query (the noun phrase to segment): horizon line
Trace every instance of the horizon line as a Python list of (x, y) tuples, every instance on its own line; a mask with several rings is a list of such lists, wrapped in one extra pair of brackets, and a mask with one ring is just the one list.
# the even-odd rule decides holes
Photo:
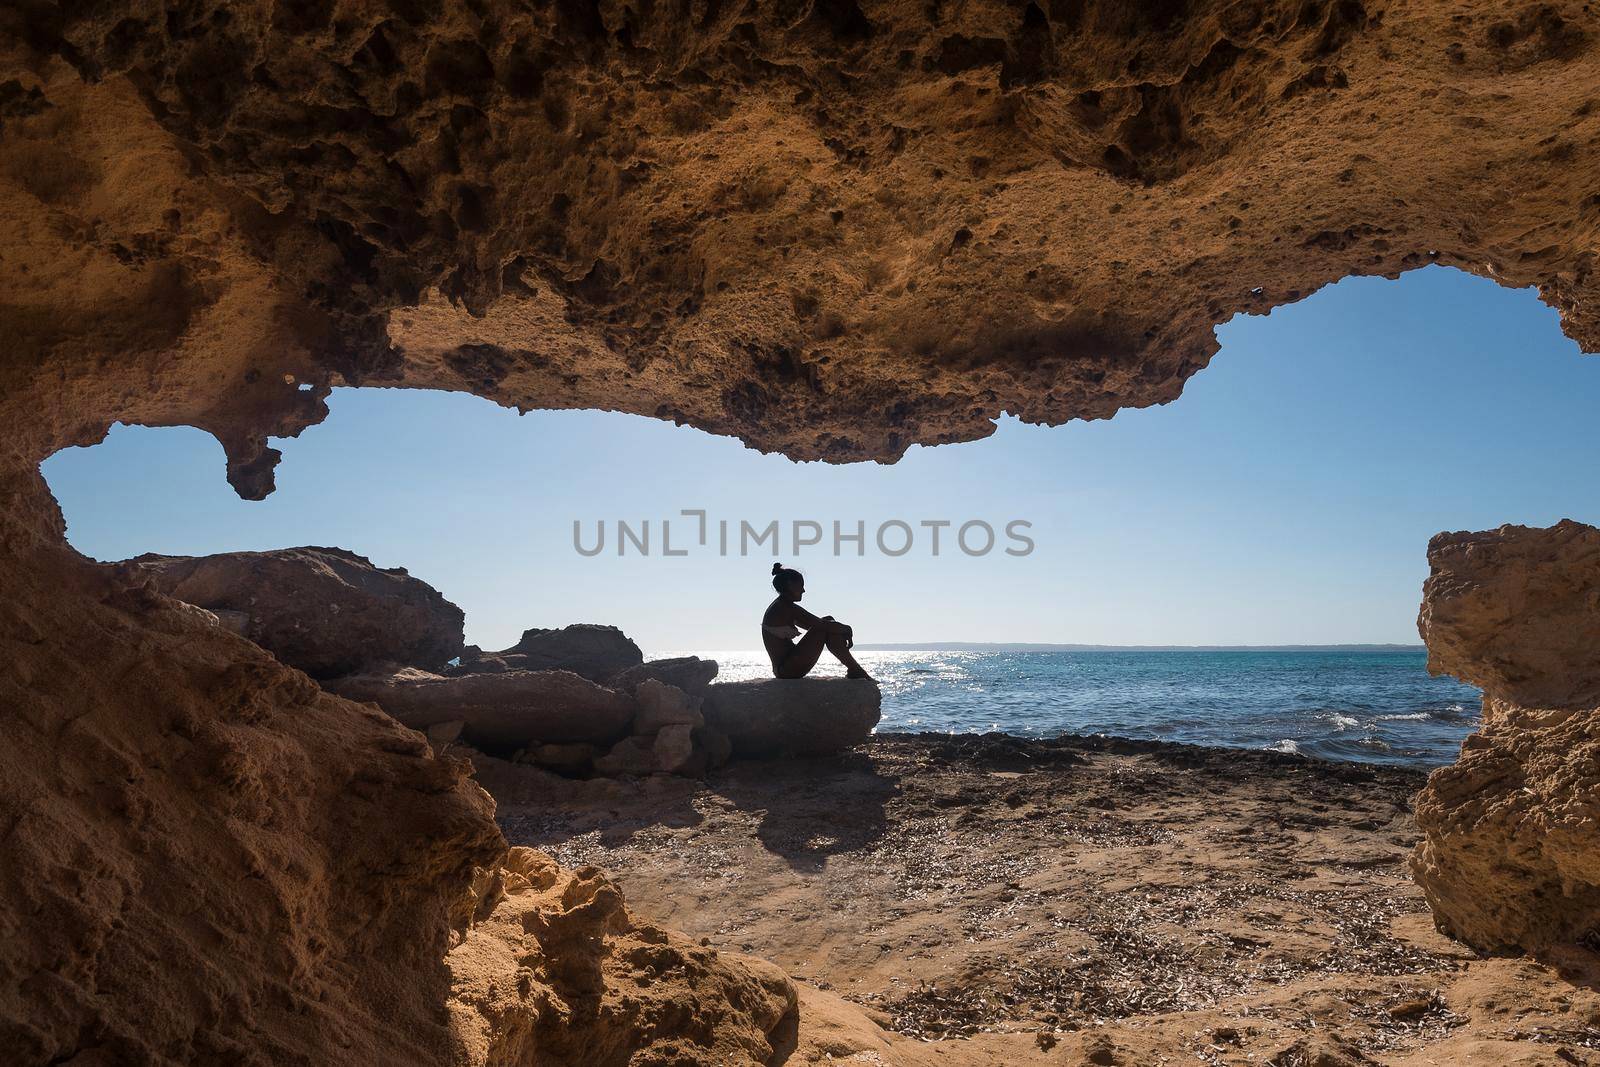
[(1336, 643), (1244, 644), (1118, 644), (1082, 643), (940, 641), (919, 643), (901, 642), (858, 643), (853, 647), (862, 651), (975, 650), (1046, 651), (1264, 651), (1425, 650), (1423, 643), (1356, 642)]
[[(1205, 652), (1216, 651), (1427, 651), (1423, 643), (1360, 642), (1320, 644), (1216, 644), (1194, 645), (1166, 644), (1135, 645), (1071, 643), (985, 642), (942, 641), (917, 643), (903, 642), (856, 643), (853, 647), (856, 651), (869, 652), (886, 651), (1012, 651), (1016, 652), (1089, 651)], [(701, 649), (697, 651), (752, 652), (761, 649)], [(667, 651), (696, 651), (672, 649)]]

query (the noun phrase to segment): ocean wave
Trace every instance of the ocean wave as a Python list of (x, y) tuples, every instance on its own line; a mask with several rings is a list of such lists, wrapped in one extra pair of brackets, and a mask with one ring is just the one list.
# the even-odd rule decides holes
[(1300, 754), (1300, 749), (1298, 743), (1291, 739), (1283, 739), (1270, 745), (1265, 746), (1266, 750), (1289, 754)]
[(1338, 730), (1345, 730), (1359, 725), (1359, 720), (1353, 717), (1339, 713), (1332, 713), (1328, 721)]
[(1453, 722), (1474, 721), (1479, 718), (1482, 710), (1478, 707), (1471, 707), (1460, 704), (1452, 704), (1448, 708), (1432, 713), (1433, 717), (1446, 721)]

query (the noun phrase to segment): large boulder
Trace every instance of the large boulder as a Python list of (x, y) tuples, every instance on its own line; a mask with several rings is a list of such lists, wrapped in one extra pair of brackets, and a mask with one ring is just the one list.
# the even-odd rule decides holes
[(594, 760), (593, 768), (596, 773), (605, 776), (636, 775), (647, 775), (659, 769), (655, 758), (653, 737), (629, 736), (618, 742), (610, 751)]
[(702, 709), (707, 725), (728, 738), (734, 757), (759, 758), (837, 754), (868, 739), (880, 719), (881, 694), (876, 683), (868, 679), (806, 678), (802, 679), (770, 679), (714, 684), (708, 688)]
[(331, 680), (324, 687), (349, 699), (373, 702), (405, 725), (422, 731), (440, 722), (462, 721), (461, 738), (483, 751), (499, 755), (541, 744), (579, 742), (606, 746), (625, 735), (637, 709), (632, 699), (567, 671), (507, 671), (502, 673), (443, 676), (411, 668), (399, 667)]
[[(661, 773), (698, 777), (726, 763), (730, 754), (727, 738), (711, 728), (680, 723), (661, 726), (652, 733), (631, 735), (622, 739), (605, 754), (594, 759), (591, 768), (594, 773), (605, 776), (634, 775)], [(531, 753), (534, 761), (561, 771), (569, 769), (553, 765)]]
[(659, 772), (695, 776), (726, 762), (728, 751), (726, 739), (705, 724), (701, 698), (654, 678), (647, 678), (638, 684), (633, 695), (637, 710), (631, 724), (631, 734), (620, 741), (606, 754), (594, 760), (592, 770), (601, 775), (639, 775)]
[(258, 552), (237, 552), (195, 557), (146, 554), (128, 562), (138, 565), (160, 591), (179, 600), (213, 611), (231, 628), (274, 654), (280, 661), (319, 679), (333, 678), (388, 661), (438, 670), (463, 648), (463, 611), (430, 586), (399, 568), (378, 568), (364, 557), (337, 547), (301, 547)]
[(664, 727), (679, 725), (698, 727), (705, 724), (702, 712), (703, 698), (689, 695), (682, 690), (654, 679), (648, 679), (635, 690), (634, 697), (638, 709), (632, 724), (632, 731), (637, 734), (653, 734)]
[(1566, 519), (1547, 529), (1508, 525), (1487, 532), (1438, 534), (1428, 545), (1430, 571), (1417, 624), (1427, 646), (1429, 672), (1452, 674), (1521, 707), (1600, 707), (1600, 529)]
[(566, 670), (597, 682), (602, 682), (619, 673), (643, 663), (643, 656), (637, 645), (615, 626), (581, 623), (554, 629), (529, 628), (516, 645), (500, 652), (482, 654), (482, 667), (471, 665), (474, 669)]
[(1464, 742), (1458, 763), (1435, 771), (1417, 798), (1416, 819), (1425, 837), (1413, 854), (1412, 869), (1443, 931), (1485, 951), (1516, 948), (1533, 951), (1600, 930), (1600, 592), (1600, 530), (1568, 521), (1546, 530), (1509, 525), (1487, 533), (1440, 534), (1428, 546), (1431, 568), (1418, 626), (1429, 646), (1429, 666), (1484, 687), (1484, 726)]
[(692, 695), (703, 696), (720, 669), (716, 661), (693, 656), (684, 656), (648, 661), (615, 674), (606, 680), (608, 687), (632, 694), (645, 681), (652, 680), (672, 686)]

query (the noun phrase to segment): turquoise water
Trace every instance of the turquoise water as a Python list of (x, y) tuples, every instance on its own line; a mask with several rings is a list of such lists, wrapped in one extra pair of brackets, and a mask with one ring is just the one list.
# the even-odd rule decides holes
[[(1429, 678), (1419, 651), (1300, 651), (860, 652), (857, 657), (880, 680), (884, 695), (881, 731), (981, 732), (995, 730), (1023, 736), (1094, 733), (1212, 745), (1274, 749), (1327, 758), (1432, 766), (1454, 761), (1462, 738), (1477, 726), (1479, 691), (1448, 678)], [(719, 660), (721, 681), (770, 676), (763, 652), (701, 651), (696, 654)], [(824, 663), (817, 674), (843, 673)]]

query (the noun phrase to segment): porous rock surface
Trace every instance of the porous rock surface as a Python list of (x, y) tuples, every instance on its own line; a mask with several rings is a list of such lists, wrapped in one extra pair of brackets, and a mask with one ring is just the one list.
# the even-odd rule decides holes
[(451, 1062), (456, 1043), (439, 1012), (449, 990), (439, 962), (449, 947), (449, 914), (475, 868), (494, 866), (505, 847), (492, 819), (493, 802), (468, 778), (464, 761), (434, 758), (423, 738), (375, 710), (339, 699), (191, 607), (161, 595), (128, 570), (92, 565), (63, 546), (17, 554), (32, 534), (18, 519), (45, 520), (52, 510), (39, 490), (18, 497), (13, 473), (8, 500), (33, 504), (0, 520), (0, 733), (0, 1044), (5, 1062), (23, 1065), (85, 1061), (126, 1064), (381, 1062), (428, 1064)]
[(131, 560), (162, 593), (209, 610), (229, 612), (239, 632), (274, 654), (282, 662), (323, 680), (351, 673), (388, 661), (438, 670), (462, 650), (464, 613), (428, 584), (409, 575), (404, 568), (377, 568), (366, 558), (340, 548), (302, 547), (259, 552), (237, 552), (194, 557), (147, 554)]
[(490, 754), (507, 755), (536, 742), (609, 744), (623, 737), (634, 717), (636, 706), (631, 698), (565, 670), (525, 671), (443, 676), (413, 668), (395, 667), (387, 670), (349, 676), (324, 683), (328, 689), (350, 699), (374, 703), (405, 725), (419, 730), (444, 722), (461, 721), (463, 739)]
[(445, 960), (451, 981), (450, 1016), (470, 1067), (528, 1067), (545, 1064), (669, 1064), (691, 1067), (771, 1063), (781, 1024), (792, 1023), (798, 1004), (796, 986), (773, 964), (696, 945), (685, 937), (639, 921), (627, 910), (619, 889), (594, 866), (567, 872), (542, 853), (514, 847), (498, 869), (481, 871), (457, 910), (465, 925)]
[(1433, 674), (1450, 674), (1493, 693), (1501, 701), (1530, 708), (1589, 708), (1600, 706), (1600, 529), (1565, 519), (1549, 529), (1508, 525), (1488, 532), (1439, 534), (1427, 546), (1430, 571), (1417, 624), (1428, 648), (1428, 668)]
[(1600, 529), (1566, 520), (1548, 530), (1509, 525), (1490, 532), (1440, 534), (1428, 546), (1431, 567), (1418, 626), (1429, 646), (1429, 667), (1484, 687), (1484, 726), (1466, 740), (1457, 763), (1434, 772), (1417, 800), (1417, 821), (1425, 835), (1413, 858), (1413, 871), (1427, 895), (1441, 929), (1482, 949), (1538, 949), (1591, 936), (1600, 928)]
[[(1300, 298), (1337, 278), (1442, 263), (1540, 291), (1584, 347), (1600, 347), (1593, 245), (1600, 209), (1590, 178), (1600, 160), (1600, 34), (1583, 2), (1382, 4), (1364, 0), (922, 4), (890, 0), (668, 6), (365, 5), (346, 0), (201, 1), (175, 17), (131, 0), (9, 10), (4, 16), (3, 308), (21, 379), (7, 397), (63, 443), (93, 442), (112, 420), (203, 426), (222, 440), (235, 486), (251, 497), (270, 491), (275, 454), (265, 442), (323, 417), (330, 384), (367, 383), (469, 390), (511, 406), (614, 408), (688, 423), (800, 458), (893, 459), (911, 445), (983, 437), (1000, 411), (1051, 423), (1171, 400), (1216, 351), (1213, 324)], [(45, 425), (29, 396), (42, 387), (73, 397), (75, 415)], [(77, 366), (110, 352), (109, 374), (76, 374)], [(36, 452), (46, 436), (19, 427)]]
[(0, 513), (0, 722), (6, 741), (0, 748), (0, 1043), (6, 1064), (380, 1063), (401, 1065), (667, 1062), (707, 1067), (767, 1062), (774, 1029), (792, 1017), (794, 989), (771, 965), (718, 954), (631, 918), (613, 886), (592, 869), (569, 873), (522, 849), (508, 854), (488, 796), (470, 780), (467, 760), (433, 754), (424, 738), (380, 711), (330, 694), (195, 607), (157, 593), (135, 569), (93, 565), (60, 544), (16, 551), (49, 530), (51, 510), (8, 478), (9, 501), (33, 500), (33, 510)]
[(734, 757), (814, 756), (838, 754), (866, 740), (880, 720), (881, 694), (876, 683), (868, 679), (828, 678), (768, 679), (712, 684), (702, 705), (707, 725), (729, 738)]

